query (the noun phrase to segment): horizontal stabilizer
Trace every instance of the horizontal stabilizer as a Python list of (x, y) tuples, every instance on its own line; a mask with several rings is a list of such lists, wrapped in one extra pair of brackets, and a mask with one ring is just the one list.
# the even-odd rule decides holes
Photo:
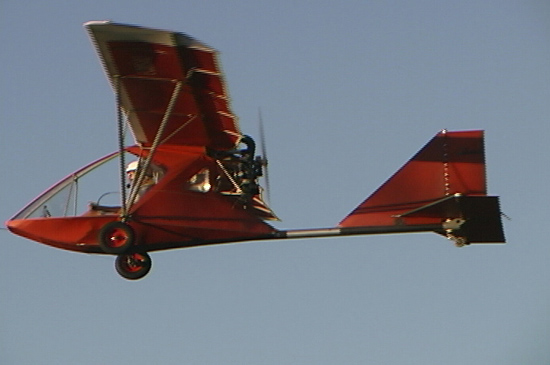
[(450, 238), (455, 238), (459, 237), (464, 238), (464, 243), (504, 243), (505, 240), (501, 218), (500, 206), (498, 197), (490, 196), (463, 196), (459, 194), (447, 197), (436, 202), (402, 214), (395, 218), (402, 219), (406, 217), (430, 218), (442, 222), (454, 220), (459, 220), (464, 221), (458, 229), (449, 230), (445, 230), (443, 225), (441, 229), (435, 231)]
[(461, 226), (459, 230), (453, 232), (453, 236), (465, 237), (467, 243), (505, 243), (505, 238), (501, 218), (501, 212), (498, 197), (486, 196), (488, 197), (462, 197), (458, 198), (458, 203), (460, 212), (465, 219), (465, 223)]

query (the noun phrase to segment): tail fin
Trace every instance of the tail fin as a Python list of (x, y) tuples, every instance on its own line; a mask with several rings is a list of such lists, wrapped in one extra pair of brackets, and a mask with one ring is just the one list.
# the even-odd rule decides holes
[(339, 223), (339, 227), (355, 227), (413, 225), (441, 223), (460, 218), (466, 222), (456, 231), (442, 229), (439, 233), (444, 234), (453, 239), (459, 237), (462, 243), (504, 242), (504, 235), (502, 227), (498, 197), (488, 197), (486, 187), (484, 141), (483, 130), (450, 132), (444, 130), (440, 132), (387, 181)]

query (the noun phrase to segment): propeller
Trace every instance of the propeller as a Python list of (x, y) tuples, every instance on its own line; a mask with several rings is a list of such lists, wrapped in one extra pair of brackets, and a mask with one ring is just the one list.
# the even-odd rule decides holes
[(257, 156), (256, 159), (260, 162), (263, 169), (263, 176), (265, 180), (265, 188), (266, 196), (268, 203), (270, 200), (270, 194), (269, 196), (270, 188), (268, 168), (268, 162), (266, 145), (265, 134), (261, 109), (259, 109), (259, 130), (260, 138), (261, 152), (261, 156)]

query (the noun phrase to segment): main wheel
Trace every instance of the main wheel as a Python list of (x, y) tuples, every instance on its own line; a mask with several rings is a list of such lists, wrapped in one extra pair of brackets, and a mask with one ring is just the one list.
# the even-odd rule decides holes
[(139, 253), (123, 254), (116, 257), (115, 263), (115, 267), (117, 272), (123, 277), (130, 280), (135, 280), (139, 279), (143, 277), (150, 271), (152, 264), (151, 258), (147, 253), (143, 252), (144, 253)]
[(128, 224), (118, 221), (107, 223), (100, 231), (98, 241), (101, 248), (105, 253), (116, 254), (120, 254), (125, 252), (134, 244), (135, 238), (134, 230)]

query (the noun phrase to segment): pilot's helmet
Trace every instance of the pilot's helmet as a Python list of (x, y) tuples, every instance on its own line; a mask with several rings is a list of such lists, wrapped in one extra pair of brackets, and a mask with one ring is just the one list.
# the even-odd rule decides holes
[(136, 171), (138, 167), (138, 161), (133, 161), (129, 163), (126, 168), (126, 173)]

